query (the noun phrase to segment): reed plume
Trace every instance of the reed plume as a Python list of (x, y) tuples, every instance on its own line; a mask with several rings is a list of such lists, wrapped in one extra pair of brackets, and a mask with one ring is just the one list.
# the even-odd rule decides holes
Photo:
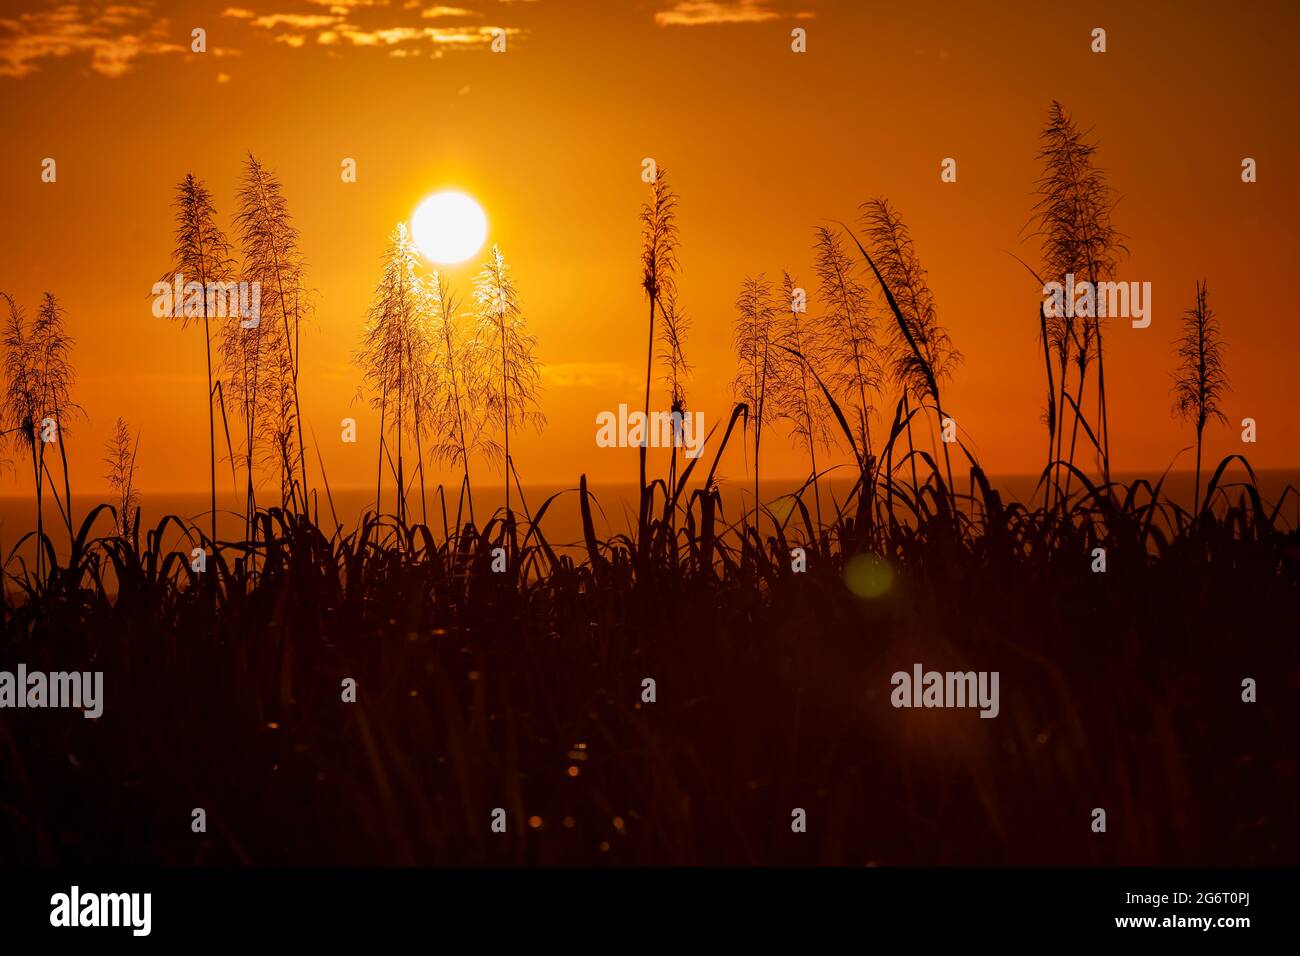
[(214, 302), (207, 292), (210, 283), (226, 283), (231, 279), (232, 269), (231, 249), (225, 235), (216, 223), (216, 210), (209, 190), (191, 172), (176, 186), (175, 211), (175, 243), (170, 271), (159, 280), (166, 285), (176, 275), (181, 275), (183, 283), (197, 282), (202, 289), (197, 316), (180, 302), (174, 302), (170, 317), (181, 321), (183, 329), (198, 318), (202, 319), (205, 344), (210, 463), (210, 503), (212, 540), (216, 541), (215, 444), (215, 404), (217, 397), (214, 375), (211, 319)]
[[(43, 442), (38, 449), (39, 423), (42, 416), (42, 401), (36, 369), (35, 355), (25, 314), (21, 306), (7, 293), (0, 293), (6, 301), (7, 313), (3, 342), (4, 352), (3, 364), (5, 401), (0, 409), (0, 418), (6, 439), (28, 454), (32, 465), (38, 542), (43, 535), (42, 480), (41, 463), (43, 456)], [(38, 547), (36, 558), (38, 579), (41, 573), (45, 549)]]
[(749, 410), (749, 420), (754, 430), (754, 466), (755, 528), (759, 517), (759, 487), (761, 435), (763, 428), (775, 415), (767, 400), (769, 389), (777, 392), (782, 386), (780, 351), (773, 344), (778, 306), (774, 299), (771, 283), (761, 274), (756, 277), (746, 277), (736, 301), (737, 314), (733, 334), (733, 343), (739, 367), (731, 386), (735, 401), (744, 403)]
[(429, 391), (426, 377), (431, 371), (429, 325), (431, 302), (416, 268), (416, 251), (405, 223), (398, 223), (391, 233), (380, 280), (370, 306), (362, 344), (356, 358), (371, 396), (371, 406), (380, 412), (380, 441), (375, 511), (380, 510), (383, 464), (390, 449), (387, 436), (392, 435), (396, 446), (396, 463), (389, 462), (397, 487), (396, 515), (401, 522), (406, 520), (406, 494), (403, 439), (408, 432), (419, 442), (423, 398)]
[[(47, 479), (71, 539), (73, 535), (70, 484), (66, 448), (67, 420), (81, 411), (70, 395), (76, 376), (69, 356), (74, 342), (64, 326), (64, 311), (53, 294), (46, 291), (34, 320), (29, 325), (22, 309), (10, 295), (1, 293), (9, 309), (3, 338), (5, 399), (0, 415), (4, 436), (30, 455), (33, 471), (38, 541), (44, 535), (43, 514), (44, 493)], [(45, 457), (47, 444), (58, 444), (62, 466), (64, 494), (61, 500)], [(43, 551), (38, 545), (37, 560), (38, 575), (43, 564)]]
[(670, 456), (669, 479), (669, 490), (676, 488), (677, 468), (677, 446), (681, 438), (681, 429), (688, 411), (686, 385), (693, 368), (686, 359), (684, 350), (685, 338), (692, 322), (679, 306), (675, 289), (671, 289), (663, 296), (659, 359), (664, 369), (662, 380), (670, 399), (669, 412), (673, 425), (675, 437)]
[(1224, 346), (1214, 310), (1208, 308), (1207, 284), (1200, 280), (1196, 284), (1195, 304), (1184, 312), (1182, 334), (1175, 344), (1179, 363), (1175, 376), (1173, 413), (1181, 419), (1192, 424), (1196, 431), (1196, 472), (1193, 514), (1199, 514), (1202, 453), (1202, 438), (1204, 427), (1211, 418), (1227, 422), (1220, 408), (1221, 397), (1230, 388), (1223, 361)]
[[(676, 252), (678, 243), (678, 235), (675, 221), (678, 198), (669, 185), (664, 168), (657, 168), (649, 201), (643, 205), (639, 215), (642, 226), (642, 287), (648, 301), (649, 315), (647, 361), (644, 407), (645, 420), (649, 428), (650, 416), (650, 397), (654, 353), (656, 312), (662, 311), (664, 299), (675, 293)], [(640, 487), (639, 535), (644, 541), (649, 518), (649, 492), (647, 486), (647, 443), (643, 442), (639, 450), (639, 475)]]
[[(939, 322), (934, 298), (907, 226), (885, 198), (876, 198), (861, 205), (861, 219), (874, 250), (880, 280), (892, 294), (897, 309), (896, 324), (892, 326), (891, 364), (893, 376), (902, 389), (905, 403), (910, 393), (923, 408), (927, 399), (931, 401), (941, 425), (945, 414), (940, 396), (941, 384), (949, 379), (963, 357), (955, 348), (947, 331)], [(950, 494), (954, 494), (950, 456), (947, 442), (942, 442)], [(909, 418), (908, 427), (909, 449), (914, 451)], [(915, 486), (915, 461), (912, 457), (913, 481)]]
[(117, 515), (116, 530), (124, 538), (130, 540), (135, 513), (138, 509), (140, 496), (134, 484), (135, 466), (138, 449), (138, 437), (133, 439), (129, 427), (123, 418), (117, 417), (112, 435), (105, 446), (106, 453), (103, 460), (108, 469), (104, 477), (114, 495)]
[[(475, 522), (469, 459), (476, 453), (493, 462), (502, 456), (501, 446), (485, 429), (484, 400), (494, 385), (487, 377), (484, 350), (493, 344), (467, 334), (458, 317), (459, 302), (436, 270), (427, 280), (431, 310), (431, 363), (436, 373), (427, 376), (423, 395), (433, 438), (431, 453), (434, 458), (462, 471), (462, 496), (467, 500), (471, 524)], [(460, 510), (458, 501), (457, 527), (460, 523)]]
[(829, 338), (828, 332), (822, 324), (808, 318), (805, 305), (801, 305), (796, 298), (797, 284), (788, 272), (783, 272), (782, 293), (786, 306), (781, 312), (774, 330), (774, 342), (795, 355), (797, 361), (787, 372), (787, 383), (774, 395), (776, 417), (789, 422), (791, 438), (809, 457), (817, 520), (822, 520), (816, 452), (819, 447), (828, 451), (833, 447), (832, 435), (828, 428), (831, 412), (825, 395), (818, 385), (814, 372), (819, 375), (824, 363), (825, 344)]
[[(1038, 157), (1045, 169), (1037, 184), (1038, 199), (1033, 212), (1042, 243), (1043, 279), (1064, 283), (1068, 274), (1095, 284), (1109, 280), (1126, 250), (1111, 217), (1116, 202), (1103, 170), (1093, 165), (1096, 146), (1088, 141), (1059, 102), (1053, 101), (1041, 136), (1042, 146)], [(1097, 401), (1099, 450), (1105, 482), (1109, 482), (1109, 435), (1105, 388), (1101, 308), (1095, 316), (1075, 318), (1071, 315), (1047, 316), (1047, 339), (1055, 352), (1060, 376), (1056, 406), (1056, 460), (1061, 459), (1069, 361), (1074, 358), (1080, 374), (1071, 442), (1073, 447), (1082, 414), (1080, 407), (1090, 353), (1095, 355), (1097, 371)]]
[(475, 298), (477, 313), (476, 352), (483, 357), (483, 378), (493, 383), (492, 390), (485, 393), (484, 411), (489, 425), (502, 431), (506, 494), (507, 521), (510, 516), (510, 481), (515, 476), (509, 446), (511, 429), (530, 424), (540, 431), (546, 422), (537, 400), (541, 379), (539, 366), (534, 354), (536, 339), (528, 333), (509, 267), (498, 246), (494, 245), (475, 281)]
[(41, 442), (42, 469), (48, 474), (48, 465), (44, 463), (44, 446), (52, 442), (58, 445), (65, 495), (61, 504), (56, 489), (53, 494), (65, 520), (70, 540), (73, 536), (73, 518), (67, 452), (68, 421), (82, 411), (72, 399), (71, 391), (75, 380), (75, 370), (71, 362), (71, 349), (75, 343), (65, 327), (65, 311), (51, 292), (45, 292), (30, 334), (31, 354), (43, 416)]
[[(296, 404), (294, 400), (292, 366), (286, 350), (277, 347), (266, 366), (266, 379), (267, 413), (261, 416), (258, 425), (262, 449), (266, 452), (261, 459), (264, 466), (278, 476), (280, 507), (289, 508), (295, 503), (298, 484), (295, 470), (297, 454), (293, 441), (299, 430)], [(282, 333), (267, 336), (267, 342), (282, 339)]]
[[(285, 355), (283, 326), (264, 315), (256, 322), (241, 319), (239, 313), (227, 314), (217, 331), (217, 337), (221, 380), (216, 391), (225, 422), (225, 401), (228, 396), (238, 411), (242, 425), (238, 453), (245, 469), (245, 535), (250, 536), (253, 530), (252, 521), (257, 508), (258, 475), (266, 465), (276, 465), (279, 460), (275, 436), (279, 428), (274, 419), (283, 408), (284, 361)], [(228, 450), (233, 459), (237, 452), (233, 446)]]
[(283, 365), (278, 359), (272, 366), (274, 373), (284, 379), (291, 394), (295, 421), (286, 425), (297, 433), (294, 468), (298, 474), (291, 484), (305, 511), (309, 489), (307, 477), (298, 379), (300, 368), (300, 332), (310, 307), (308, 290), (305, 285), (305, 263), (300, 250), (300, 240), (278, 177), (249, 153), (239, 186), (237, 222), (241, 241), (245, 282), (260, 284), (260, 326), (273, 323), (279, 326), (273, 339), (267, 336), (265, 343), (283, 354)]
[(678, 304), (676, 291), (672, 290), (665, 295), (662, 304), (662, 322), (660, 326), (660, 346), (659, 359), (665, 370), (661, 380), (668, 391), (671, 409), (684, 413), (687, 406), (686, 385), (693, 370), (686, 358), (684, 349), (686, 336), (692, 324), (690, 319)]
[(834, 392), (847, 396), (865, 469), (870, 471), (873, 458), (870, 424), (872, 404), (868, 396), (880, 388), (882, 375), (881, 354), (868, 288), (858, 279), (852, 259), (846, 251), (838, 234), (826, 227), (817, 227), (815, 245), (815, 270), (819, 280), (819, 298), (825, 309), (822, 318), (826, 362), (829, 368), (828, 384)]

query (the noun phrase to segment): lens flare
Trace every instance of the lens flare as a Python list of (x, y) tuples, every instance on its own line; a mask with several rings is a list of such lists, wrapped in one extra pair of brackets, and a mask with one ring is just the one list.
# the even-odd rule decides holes
[(893, 571), (889, 562), (880, 556), (868, 554), (859, 554), (850, 559), (845, 567), (844, 576), (846, 585), (851, 592), (860, 598), (873, 599), (881, 597), (891, 589), (893, 578)]

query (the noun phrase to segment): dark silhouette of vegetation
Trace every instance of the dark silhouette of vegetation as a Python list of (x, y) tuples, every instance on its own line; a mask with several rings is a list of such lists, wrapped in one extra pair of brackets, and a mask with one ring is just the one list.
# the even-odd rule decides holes
[[(1244, 456), (1223, 458), (1200, 490), (1200, 438), (1226, 387), (1219, 330), (1201, 282), (1180, 343), (1174, 410), (1197, 427), (1198, 489), (1190, 512), (1158, 482), (1110, 480), (1099, 322), (1040, 322), (1049, 393), (1049, 457), (1033, 502), (1006, 499), (959, 436), (936, 455), (913, 443), (912, 418), (947, 417), (940, 392), (959, 361), (904, 223), (883, 198), (863, 206), (862, 237), (846, 226), (816, 230), (816, 294), (805, 312), (788, 273), (778, 294), (763, 274), (744, 279), (736, 302), (734, 408), (705, 435), (703, 453), (656, 479), (641, 448), (639, 520), (625, 533), (611, 533), (586, 479), (514, 515), (510, 431), (543, 423), (535, 349), (506, 260), (496, 246), (476, 278), (471, 328), (438, 274), (422, 275), (402, 227), (394, 232), (358, 358), (381, 419), (376, 507), (353, 528), (323, 529), (309, 512), (298, 387), (299, 328), (308, 308), (299, 246), (274, 179), (250, 157), (239, 202), (243, 271), (265, 287), (260, 327), (218, 329), (224, 381), (242, 409), (249, 503), (243, 540), (221, 541), (173, 514), (147, 525), (134, 497), (135, 441), (120, 418), (106, 459), (115, 502), (92, 509), (59, 552), (40, 525), (44, 418), (70, 415), (72, 374), (56, 301), (47, 296), (37, 334), (10, 298), (4, 338), (3, 427), (11, 445), (32, 458), (38, 525), (5, 557), (0, 649), (33, 670), (104, 669), (107, 720), (86, 720), (75, 711), (5, 710), (0, 720), (0, 848), (7, 859), (36, 862), (889, 864), (916, 863), (1252, 864), (1292, 862), (1297, 844), (1294, 709), (1280, 691), (1238, 704), (1242, 677), (1294, 674), (1300, 664), (1300, 536), (1294, 487), (1269, 502)], [(1117, 247), (1088, 147), (1054, 106), (1043, 217), (1048, 274), (1106, 275)], [(657, 339), (673, 410), (686, 410), (685, 324), (671, 279), (676, 236), (666, 184), (642, 213), (645, 291), (651, 303), (646, 411)], [(935, 670), (997, 670), (1004, 693), (996, 721), (963, 709), (900, 711), (889, 706), (890, 675), (920, 662)], [(809, 481), (765, 504), (760, 495), (761, 435), (782, 422), (809, 454)], [(753, 509), (726, 515), (719, 473), (738, 426), (753, 437)], [(423, 493), (425, 455), (451, 465), (471, 513), (430, 522)], [(469, 461), (502, 461), (506, 506), (474, 516)], [(851, 487), (823, 508), (818, 446), (851, 454)], [(270, 446), (282, 480), (279, 505), (254, 504), (255, 447)], [(1076, 466), (1062, 439), (1065, 407), (1100, 455), (1102, 481)], [(550, 515), (563, 499), (577, 504), (582, 540), (558, 541)], [(1100, 437), (1079, 408), (1095, 367)], [(208, 808), (209, 833), (196, 836), (182, 822), (192, 806)], [(1087, 815), (1098, 804), (1109, 809), (1108, 839), (1090, 832)], [(873, 437), (869, 420), (893, 386), (898, 400)], [(420, 522), (404, 503), (412, 474), (422, 482)], [(398, 488), (390, 511), (380, 495), (385, 467)], [(808, 833), (789, 832), (794, 807), (808, 810)], [(504, 835), (488, 829), (493, 807), (509, 814)], [(1095, 548), (1106, 550), (1107, 574), (1089, 570)], [(19, 548), (34, 536), (38, 560), (28, 568)], [(403, 433), (415, 439), (416, 466), (408, 473)], [(641, 696), (647, 676), (658, 682), (653, 704)], [(207, 546), (203, 571), (189, 556)]]
[[(915, 509), (916, 521), (858, 524), (850, 500), (817, 529), (797, 496), (764, 543), (718, 520), (713, 496), (694, 493), (645, 574), (634, 570), (635, 540), (589, 536), (580, 559), (546, 536), (547, 500), (522, 527), (513, 576), (491, 573), (492, 549), (504, 546), (504, 515), (450, 533), (368, 516), (357, 530), (326, 535), (305, 517), (277, 508), (258, 510), (260, 559), (252, 571), (249, 544), (218, 545), (201, 582), (187, 556), (201, 534), (170, 515), (131, 538), (118, 534), (109, 505), (87, 516), (67, 562), (54, 557), (45, 576), (17, 576), (1, 607), (6, 659), (53, 670), (97, 652), (111, 723), (84, 720), (78, 712), (6, 711), (0, 842), (10, 860), (211, 863), (1263, 863), (1287, 861), (1296, 837), (1290, 811), (1300, 793), (1282, 767), (1293, 746), (1293, 711), (1281, 698), (1236, 704), (1238, 674), (1223, 671), (1223, 634), (1254, 674), (1294, 672), (1300, 538), (1279, 522), (1292, 493), (1267, 506), (1252, 483), (1230, 484), (1223, 463), (1211, 477), (1198, 521), (1147, 483), (1087, 488), (1066, 514), (1004, 501), (971, 464), (972, 495), (953, 513), (937, 467), (922, 488), (895, 487), (894, 504)], [(1001, 671), (1002, 715), (986, 722), (968, 710), (901, 713), (888, 707), (889, 674), (918, 660), (934, 667)], [(850, 592), (858, 555), (891, 568), (893, 587), (873, 599)], [(172, 819), (199, 804), (209, 809), (209, 834), (197, 837)], [(1109, 808), (1112, 840), (1096, 840), (1086, 821), (1098, 802)], [(488, 809), (505, 806), (512, 824), (503, 840), (488, 835)], [(1112, 573), (1089, 575), (1086, 556), (1094, 545), (1108, 549)], [(792, 806), (809, 810), (807, 840), (787, 834)], [(645, 675), (659, 681), (658, 703), (639, 702)], [(358, 703), (339, 703), (344, 678), (357, 680)], [(792, 548), (807, 548), (807, 572), (791, 571)]]

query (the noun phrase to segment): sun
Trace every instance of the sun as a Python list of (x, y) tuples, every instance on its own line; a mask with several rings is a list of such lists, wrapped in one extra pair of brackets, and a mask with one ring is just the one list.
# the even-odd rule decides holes
[(449, 265), (463, 262), (471, 257), (482, 247), (487, 235), (487, 221), (485, 213), (476, 201), (466, 194), (451, 189), (428, 196), (416, 208), (411, 219), (411, 231), (416, 246), (425, 257), (438, 264)]

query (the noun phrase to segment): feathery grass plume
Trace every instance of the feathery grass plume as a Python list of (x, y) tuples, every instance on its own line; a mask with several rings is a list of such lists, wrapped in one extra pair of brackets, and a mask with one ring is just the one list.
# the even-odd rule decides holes
[[(81, 413), (80, 407), (72, 400), (71, 390), (75, 380), (75, 371), (69, 357), (75, 341), (67, 332), (64, 322), (65, 312), (52, 293), (45, 292), (30, 332), (31, 354), (43, 419), (52, 420), (55, 426), (50, 434), (59, 451), (64, 485), (64, 498), (61, 504), (56, 489), (53, 495), (63, 514), (71, 541), (74, 534), (67, 452), (68, 420)], [(48, 444), (43, 433), (41, 445), (42, 470), (48, 475), (48, 466), (44, 461), (44, 446)]]
[(692, 321), (679, 307), (675, 287), (664, 295), (662, 301), (662, 322), (660, 326), (660, 346), (659, 358), (664, 370), (662, 379), (670, 398), (669, 412), (677, 435), (671, 449), (669, 473), (669, 490), (675, 489), (677, 478), (677, 442), (688, 411), (686, 384), (692, 372), (692, 367), (685, 358), (684, 343)]
[(285, 508), (291, 508), (295, 499), (296, 484), (294, 439), (299, 429), (293, 393), (292, 370), (286, 350), (277, 349), (265, 367), (267, 372), (266, 390), (268, 413), (260, 417), (259, 424), (261, 447), (264, 451), (261, 464), (274, 475), (278, 474), (279, 506)]
[[(1103, 170), (1092, 165), (1096, 147), (1088, 141), (1059, 102), (1053, 100), (1041, 138), (1043, 145), (1037, 158), (1044, 163), (1044, 173), (1036, 185), (1039, 198), (1034, 207), (1037, 234), (1042, 240), (1043, 276), (1048, 281), (1064, 282), (1067, 274), (1094, 284), (1109, 280), (1126, 249), (1110, 218), (1116, 202)], [(1094, 317), (1049, 316), (1047, 335), (1056, 353), (1061, 379), (1058, 385), (1056, 460), (1061, 458), (1067, 386), (1066, 375), (1072, 351), (1096, 342), (1098, 429), (1103, 477), (1109, 482), (1109, 434), (1106, 407), (1101, 311)], [(1076, 402), (1073, 445), (1081, 413)], [(1091, 332), (1081, 336), (1077, 329), (1081, 325), (1091, 326)], [(1089, 361), (1085, 355), (1080, 366), (1082, 375)], [(1078, 382), (1080, 396), (1085, 382)]]
[[(25, 314), (10, 294), (1, 293), (8, 307), (3, 341), (4, 359), (5, 400), (0, 409), (0, 421), (3, 425), (4, 434), (20, 451), (26, 450), (32, 464), (38, 542), (43, 534), (43, 479), (41, 465), (44, 450), (39, 435), (43, 407), (36, 364), (36, 357)], [(38, 546), (36, 558), (38, 580), (43, 566), (44, 550)]]
[[(431, 307), (427, 292), (416, 270), (416, 250), (405, 223), (398, 223), (390, 235), (380, 281), (370, 305), (361, 348), (355, 357), (371, 395), (371, 405), (380, 412), (380, 436), (376, 500), (376, 510), (379, 514), (384, 460), (389, 457), (397, 489), (396, 517), (406, 522), (406, 493), (403, 442), (404, 434), (411, 433), (420, 442), (422, 400), (428, 389), (425, 376), (430, 369), (429, 315)], [(391, 462), (389, 435), (395, 439), (396, 462)]]
[[(405, 343), (406, 353), (404, 364), (411, 372), (410, 426), (413, 430), (416, 447), (416, 464), (414, 474), (419, 480), (421, 508), (421, 523), (427, 525), (428, 521), (426, 491), (424, 445), (429, 425), (428, 405), (425, 398), (435, 390), (441, 369), (432, 362), (432, 333), (431, 324), (434, 306), (426, 279), (416, 272), (413, 261), (412, 274), (415, 278), (410, 290), (415, 299), (413, 328)], [(403, 511), (405, 515), (405, 486), (402, 493)]]
[[(282, 350), (287, 364), (284, 369), (291, 390), (296, 422), (286, 425), (297, 432), (295, 459), (297, 498), (305, 512), (308, 490), (298, 379), (300, 368), (300, 331), (309, 310), (309, 293), (305, 286), (305, 265), (299, 246), (299, 234), (294, 224), (278, 178), (249, 153), (239, 186), (237, 222), (243, 255), (244, 281), (260, 283), (260, 325), (279, 324), (275, 340), (267, 342)], [(279, 370), (281, 364), (277, 361), (272, 368)]]
[[(22, 310), (10, 295), (4, 294), (8, 309), (4, 339), (5, 401), (3, 411), (4, 433), (28, 451), (32, 461), (37, 515), (37, 539), (43, 535), (43, 499), (46, 480), (53, 481), (45, 456), (47, 443), (54, 442), (58, 445), (63, 469), (64, 497), (60, 498), (56, 487), (51, 489), (69, 532), (69, 539), (73, 538), (70, 485), (66, 449), (67, 420), (81, 411), (70, 395), (75, 376), (69, 355), (74, 342), (64, 327), (64, 311), (53, 294), (45, 292), (36, 317), (29, 326)], [(43, 555), (38, 546), (37, 563), (41, 568)]]
[(772, 285), (762, 274), (756, 277), (745, 277), (736, 302), (737, 315), (732, 336), (739, 367), (730, 387), (735, 399), (749, 408), (749, 421), (754, 430), (754, 464), (755, 528), (759, 517), (759, 469), (762, 428), (775, 417), (770, 393), (778, 392), (783, 386), (781, 351), (772, 344), (779, 307), (774, 299)]
[[(639, 216), (642, 226), (642, 287), (648, 301), (649, 319), (646, 381), (643, 411), (648, 428), (650, 420), (650, 397), (654, 352), (656, 311), (662, 311), (665, 298), (675, 293), (676, 254), (678, 235), (675, 221), (678, 198), (669, 185), (664, 168), (658, 168), (651, 184), (650, 200), (642, 206)], [(647, 486), (647, 444), (643, 443), (639, 450), (640, 507), (639, 516), (639, 538), (648, 541), (649, 493)]]
[(216, 388), (214, 377), (211, 318), (215, 317), (215, 295), (208, 293), (212, 283), (224, 285), (231, 280), (233, 265), (228, 241), (216, 222), (216, 210), (209, 190), (191, 172), (176, 186), (175, 211), (175, 244), (170, 271), (159, 280), (165, 284), (179, 275), (183, 284), (197, 283), (202, 290), (197, 300), (197, 313), (180, 302), (174, 302), (170, 318), (181, 320), (183, 329), (200, 317), (203, 325), (207, 374), (207, 398), (209, 426), (211, 535), (216, 540), (215, 443), (215, 416)]
[(134, 483), (136, 457), (138, 450), (138, 437), (134, 439), (124, 418), (118, 417), (112, 435), (105, 446), (106, 453), (103, 460), (108, 470), (104, 476), (116, 500), (117, 521), (116, 528), (119, 535), (129, 540), (135, 513), (138, 509), (140, 497)]
[[(485, 397), (493, 390), (493, 383), (485, 375), (486, 357), (482, 352), (493, 344), (467, 334), (457, 316), (459, 301), (436, 270), (427, 280), (430, 303), (430, 362), (434, 373), (426, 376), (423, 397), (432, 436), (431, 454), (434, 458), (462, 471), (462, 495), (467, 501), (471, 525), (475, 523), (469, 460), (476, 453), (493, 462), (502, 456), (501, 446), (485, 429)], [(461, 522), (458, 502), (457, 527)]]
[[(862, 204), (860, 220), (874, 248), (881, 277), (894, 297), (899, 310), (898, 320), (891, 328), (892, 373), (905, 394), (914, 396), (923, 408), (927, 399), (932, 401), (940, 423), (945, 414), (939, 393), (941, 384), (949, 379), (963, 357), (955, 348), (947, 331), (939, 322), (933, 295), (929, 287), (926, 270), (922, 267), (907, 226), (885, 198), (876, 198)], [(950, 495), (955, 495), (948, 444), (944, 441), (943, 448)], [(909, 450), (914, 450), (910, 421), (908, 425)], [(915, 486), (915, 461), (913, 457), (913, 482)]]
[(3, 343), (4, 402), (0, 409), (0, 425), (6, 439), (17, 445), (33, 448), (37, 437), (37, 424), (40, 414), (40, 401), (33, 367), (31, 345), (26, 318), (21, 306), (7, 293), (0, 293), (7, 306)]
[(845, 250), (840, 236), (826, 227), (816, 227), (815, 270), (819, 280), (819, 296), (826, 310), (822, 317), (824, 354), (829, 370), (826, 382), (834, 391), (849, 397), (864, 463), (869, 469), (873, 460), (870, 430), (871, 403), (868, 396), (880, 388), (882, 375), (881, 354), (868, 289), (858, 278), (854, 261)]
[(484, 394), (484, 409), (488, 427), (502, 430), (507, 518), (510, 514), (510, 484), (513, 473), (509, 444), (511, 428), (530, 424), (540, 431), (546, 420), (537, 401), (541, 380), (538, 364), (534, 354), (536, 339), (526, 332), (526, 325), (508, 265), (498, 246), (494, 244), (490, 255), (475, 279), (475, 299), (477, 315), (475, 352), (483, 358), (482, 379), (493, 384)]
[(669, 394), (671, 409), (685, 413), (687, 405), (686, 384), (690, 377), (693, 369), (685, 356), (684, 348), (686, 336), (691, 326), (691, 320), (678, 305), (676, 291), (671, 289), (663, 298), (661, 305), (660, 345), (659, 358), (664, 368), (661, 379)]
[(775, 324), (773, 342), (799, 354), (787, 372), (785, 386), (773, 395), (775, 417), (790, 422), (791, 439), (809, 455), (817, 521), (822, 521), (816, 452), (819, 447), (829, 451), (834, 445), (833, 436), (828, 427), (831, 412), (825, 396), (813, 375), (814, 370), (819, 376), (824, 364), (823, 357), (828, 336), (822, 324), (808, 318), (806, 311), (797, 311), (795, 297), (796, 283), (787, 270), (783, 275), (782, 290), (785, 306)]
[(1173, 413), (1196, 428), (1196, 475), (1193, 513), (1199, 515), (1203, 429), (1210, 418), (1227, 422), (1219, 406), (1223, 394), (1230, 389), (1223, 361), (1224, 346), (1214, 311), (1208, 307), (1207, 284), (1203, 281), (1197, 281), (1195, 305), (1184, 312), (1183, 333), (1176, 343), (1179, 365), (1175, 375)]
[(260, 320), (246, 328), (238, 312), (228, 315), (217, 330), (221, 381), (217, 393), (225, 420), (225, 400), (228, 396), (237, 408), (242, 426), (237, 447), (229, 447), (230, 454), (243, 462), (245, 473), (245, 535), (249, 538), (255, 530), (253, 520), (257, 507), (258, 476), (267, 465), (275, 466), (279, 459), (275, 450), (276, 434), (280, 429), (275, 420), (283, 409), (283, 366), (286, 360), (283, 325), (263, 313)]

